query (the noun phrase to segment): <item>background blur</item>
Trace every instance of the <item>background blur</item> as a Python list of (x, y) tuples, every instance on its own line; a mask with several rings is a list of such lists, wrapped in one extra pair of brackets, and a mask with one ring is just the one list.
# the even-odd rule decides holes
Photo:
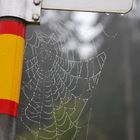
[(140, 88), (139, 84), (140, 80), (140, 14), (140, 4), (139, 0), (135, 0), (133, 11), (125, 15), (120, 15), (104, 13), (89, 13), (61, 11), (43, 11), (43, 16), (41, 22), (41, 28), (37, 25), (32, 26), (28, 26), (27, 39), (25, 54), (24, 67), (21, 94), (20, 115), (18, 123), (17, 136), (16, 140), (100, 140), (140, 140), (140, 108), (139, 110), (140, 102)]

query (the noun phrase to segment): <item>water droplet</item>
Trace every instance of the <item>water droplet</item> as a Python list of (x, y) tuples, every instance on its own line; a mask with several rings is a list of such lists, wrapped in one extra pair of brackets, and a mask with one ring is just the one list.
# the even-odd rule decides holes
[(107, 16), (111, 15), (109, 14), (111, 13), (106, 13)]

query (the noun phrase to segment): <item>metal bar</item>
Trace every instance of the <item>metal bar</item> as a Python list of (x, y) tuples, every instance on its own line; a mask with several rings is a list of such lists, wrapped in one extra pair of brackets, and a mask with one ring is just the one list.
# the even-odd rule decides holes
[[(12, 130), (15, 129), (16, 119), (18, 116), (18, 108), (20, 93), (20, 86), (22, 74), (22, 69), (24, 52), (25, 36), (25, 30), (26, 26), (24, 22), (24, 21), (15, 18), (11, 19), (4, 18), (0, 20), (0, 140), (14, 140), (15, 133), (16, 132)], [(11, 132), (9, 131), (12, 131), (12, 136), (14, 137), (9, 137), (11, 136)], [(9, 130), (6, 126), (10, 126)], [(8, 129), (3, 129), (6, 127)]]
[(125, 13), (129, 12), (132, 8), (133, 4), (133, 0), (106, 0), (108, 1), (102, 0), (42, 0), (42, 9), (49, 9), (64, 10), (81, 11), (93, 12), (97, 12), (118, 13)]

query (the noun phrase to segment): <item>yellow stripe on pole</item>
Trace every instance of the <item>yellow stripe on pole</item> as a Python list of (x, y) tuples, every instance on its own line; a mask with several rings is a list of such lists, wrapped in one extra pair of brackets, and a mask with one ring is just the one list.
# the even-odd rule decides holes
[(21, 37), (16, 35), (8, 34), (1, 34), (0, 37), (0, 89), (0, 99), (5, 99), (19, 103), (20, 84), (21, 82), (22, 69), (24, 50), (24, 45), (25, 41), (24, 38)]

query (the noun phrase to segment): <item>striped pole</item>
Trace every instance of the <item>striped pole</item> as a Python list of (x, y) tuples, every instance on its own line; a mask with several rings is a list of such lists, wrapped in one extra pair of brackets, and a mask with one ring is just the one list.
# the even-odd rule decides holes
[(1, 19), (0, 22), (0, 114), (2, 114), (14, 117), (18, 117), (18, 109), (20, 93), (20, 87), (22, 72), (23, 58), (24, 54), (25, 34), (25, 23), (21, 20), (16, 19), (12, 18), (14, 19)]
[(0, 19), (0, 140), (13, 140), (15, 139), (16, 127), (16, 119), (18, 116), (18, 109), (20, 93), (20, 87), (22, 72), (23, 58), (24, 54), (25, 34), (25, 24), (23, 21), (16, 18), (8, 19), (3, 19)]

